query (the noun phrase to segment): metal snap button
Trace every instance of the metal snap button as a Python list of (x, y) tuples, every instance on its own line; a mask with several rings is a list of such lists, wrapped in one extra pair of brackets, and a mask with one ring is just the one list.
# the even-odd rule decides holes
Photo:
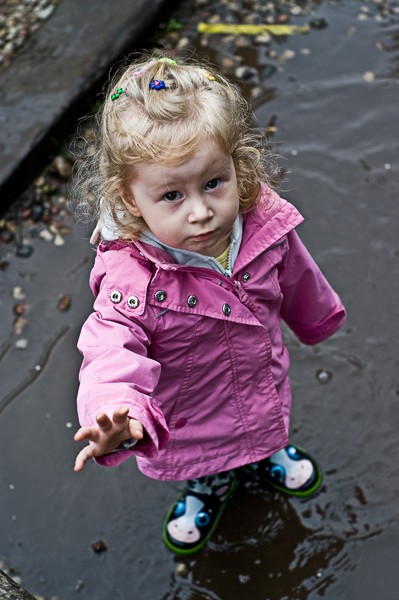
[(131, 308), (137, 308), (138, 304), (139, 306), (139, 301), (137, 297), (135, 296), (129, 296), (129, 298), (127, 300), (127, 305)]
[(248, 282), (250, 280), (251, 276), (249, 272), (246, 272), (244, 273), (242, 278), (244, 282)]
[(165, 291), (163, 290), (159, 290), (155, 292), (155, 299), (160, 302), (164, 301), (166, 299), (167, 295)]
[(222, 310), (225, 316), (229, 316), (231, 313), (231, 308), (229, 304), (224, 304), (223, 303)]
[(116, 290), (115, 290), (111, 292), (110, 297), (111, 302), (116, 303), (120, 303), (122, 299), (122, 294), (120, 291)]
[(198, 300), (196, 296), (194, 295), (190, 295), (187, 300), (187, 302), (188, 306), (193, 307), (197, 305)]

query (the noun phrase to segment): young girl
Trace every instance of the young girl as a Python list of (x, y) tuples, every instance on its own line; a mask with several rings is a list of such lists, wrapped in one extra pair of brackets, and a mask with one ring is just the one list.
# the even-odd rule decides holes
[(318, 464), (307, 452), (289, 443), (288, 432), (291, 401), (288, 352), (283, 342), (281, 323), (282, 318), (305, 344), (316, 344), (334, 333), (346, 319), (343, 306), (294, 231), (303, 219), (296, 209), (272, 190), (275, 169), (261, 137), (252, 132), (247, 105), (233, 84), (201, 65), (154, 58), (127, 67), (109, 89), (99, 119), (97, 137), (87, 173), (80, 176), (81, 201), (98, 219), (96, 236), (100, 241), (90, 283), (96, 298), (93, 312), (83, 326), (78, 346), (83, 356), (77, 407), (81, 426), (74, 440), (90, 442), (77, 455), (75, 470), (79, 472), (90, 458), (105, 466), (117, 465), (135, 454), (141, 472), (159, 480), (188, 480), (186, 487), (166, 515), (163, 536), (168, 547), (176, 553), (189, 554), (202, 548), (217, 524), (226, 503), (237, 485), (236, 472), (243, 467), (271, 487), (289, 495), (305, 497), (318, 490), (322, 477)]

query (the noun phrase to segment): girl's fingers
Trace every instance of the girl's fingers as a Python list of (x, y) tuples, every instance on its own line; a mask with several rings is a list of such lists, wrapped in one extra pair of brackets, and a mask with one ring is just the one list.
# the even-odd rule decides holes
[(98, 437), (98, 431), (95, 429), (87, 427), (82, 427), (84, 428), (81, 428), (76, 432), (74, 436), (74, 440), (78, 442), (81, 441), (87, 440), (91, 441), (95, 441)]
[(129, 423), (129, 431), (132, 437), (136, 439), (142, 439), (144, 435), (144, 432), (142, 424), (138, 421), (130, 418)]
[(84, 467), (87, 461), (91, 459), (93, 457), (93, 453), (92, 446), (86, 446), (86, 447), (82, 449), (79, 453), (76, 458), (74, 467), (74, 471), (77, 472), (81, 471)]
[(123, 423), (126, 421), (129, 410), (128, 407), (123, 406), (116, 408), (113, 414), (112, 419), (115, 423), (119, 423), (117, 424)]
[(104, 413), (100, 413), (96, 416), (96, 420), (98, 425), (101, 430), (101, 431), (106, 432), (112, 429), (112, 422), (110, 418)]

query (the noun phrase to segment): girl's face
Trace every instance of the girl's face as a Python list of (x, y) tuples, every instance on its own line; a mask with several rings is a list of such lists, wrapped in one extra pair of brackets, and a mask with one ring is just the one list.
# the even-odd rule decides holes
[(192, 157), (181, 165), (171, 167), (153, 163), (143, 163), (129, 182), (130, 195), (125, 196), (124, 200), (128, 209), (134, 216), (143, 218), (147, 226), (159, 241), (172, 247), (183, 249), (214, 257), (219, 256), (228, 246), (232, 227), (239, 211), (239, 201), (235, 168), (232, 157), (223, 153), (214, 142), (202, 142)]

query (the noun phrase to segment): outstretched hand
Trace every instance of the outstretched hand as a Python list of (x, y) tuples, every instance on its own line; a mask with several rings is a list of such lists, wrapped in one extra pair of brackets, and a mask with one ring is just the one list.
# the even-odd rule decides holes
[(96, 415), (97, 427), (83, 427), (78, 430), (73, 439), (78, 442), (86, 440), (91, 442), (81, 450), (76, 458), (74, 469), (77, 472), (83, 469), (87, 461), (94, 457), (98, 457), (111, 452), (116, 449), (125, 441), (132, 438), (139, 440), (143, 438), (144, 432), (142, 424), (137, 420), (128, 418), (128, 409), (125, 405), (116, 408), (110, 419), (105, 413), (100, 413)]

